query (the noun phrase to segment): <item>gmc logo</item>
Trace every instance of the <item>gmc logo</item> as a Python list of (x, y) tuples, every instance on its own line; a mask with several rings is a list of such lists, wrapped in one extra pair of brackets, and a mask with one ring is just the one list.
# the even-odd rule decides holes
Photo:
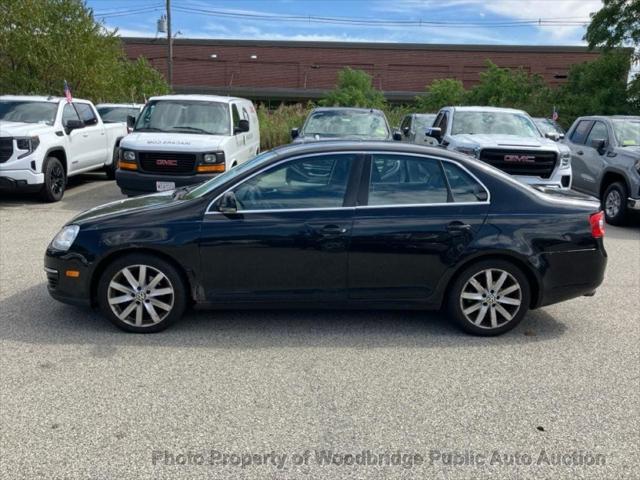
[(177, 160), (173, 159), (157, 159), (155, 162), (157, 166), (178, 166), (178, 164)]
[(535, 156), (527, 155), (505, 155), (504, 157), (504, 161), (506, 162), (517, 163), (534, 163), (535, 161)]

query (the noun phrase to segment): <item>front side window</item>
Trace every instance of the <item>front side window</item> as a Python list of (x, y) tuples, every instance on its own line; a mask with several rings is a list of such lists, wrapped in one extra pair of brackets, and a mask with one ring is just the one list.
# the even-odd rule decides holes
[(541, 135), (539, 131), (530, 118), (525, 114), (513, 112), (491, 111), (457, 111), (454, 118), (451, 135), (465, 134), (512, 135), (526, 137), (540, 137)]
[(82, 103), (74, 103), (75, 107), (83, 122), (87, 125), (93, 125), (97, 124), (97, 119), (95, 115), (93, 110), (90, 105)]
[(39, 123), (49, 125), (54, 124), (58, 107), (58, 103), (47, 102), (25, 101), (18, 101), (4, 100), (0, 102), (0, 121), (28, 123)]
[(587, 120), (581, 120), (578, 124), (574, 130), (571, 135), (571, 142), (578, 144), (584, 144), (587, 136), (593, 124), (593, 121)]
[(229, 114), (229, 108), (227, 103), (187, 100), (156, 100), (148, 103), (140, 115), (135, 126), (135, 131), (146, 131), (180, 133), (230, 135)]
[(81, 121), (75, 109), (71, 104), (68, 103), (63, 107), (62, 123), (65, 128), (70, 120), (77, 121)]
[(375, 111), (339, 110), (325, 110), (312, 112), (304, 125), (302, 133), (304, 136), (333, 137), (354, 137), (383, 140), (388, 138), (389, 132), (385, 118), (381, 113)]
[(250, 178), (233, 189), (238, 206), (238, 210), (275, 210), (298, 209), (321, 209), (342, 207), (347, 187), (350, 170), (356, 155), (352, 154), (337, 154), (308, 157), (292, 160), (280, 165), (275, 166)]
[(586, 144), (590, 147), (592, 140), (605, 140), (605, 142), (608, 142), (608, 131), (606, 125), (603, 123), (598, 121), (594, 123), (594, 124), (587, 138)]
[(488, 200), (488, 195), (484, 187), (466, 171), (460, 167), (450, 162), (444, 161), (442, 163), (448, 182), (454, 202), (477, 202)]
[(412, 157), (388, 154), (374, 154), (372, 158), (368, 205), (373, 206), (380, 206), (448, 203), (448, 191), (445, 179), (439, 161), (433, 159)]

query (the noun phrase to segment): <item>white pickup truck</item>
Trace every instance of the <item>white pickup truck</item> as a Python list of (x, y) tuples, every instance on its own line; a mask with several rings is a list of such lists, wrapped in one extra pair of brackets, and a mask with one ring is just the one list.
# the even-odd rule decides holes
[(433, 137), (441, 147), (470, 155), (512, 175), (521, 182), (536, 186), (563, 189), (570, 189), (572, 181), (571, 153), (568, 147), (543, 136), (530, 116), (522, 110), (479, 106), (443, 107), (437, 115), (432, 127), (427, 130), (427, 136)]
[(120, 140), (127, 135), (126, 125), (121, 123), (104, 125), (91, 102), (75, 98), (70, 104), (65, 98), (34, 96), (0, 96), (0, 191), (17, 190), (39, 192), (44, 201), (55, 202), (63, 197), (68, 177), (91, 170), (104, 169), (109, 178), (114, 179), (117, 156)]

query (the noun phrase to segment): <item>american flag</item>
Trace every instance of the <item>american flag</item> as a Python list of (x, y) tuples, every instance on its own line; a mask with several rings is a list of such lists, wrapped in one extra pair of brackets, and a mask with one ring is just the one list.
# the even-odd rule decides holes
[(66, 80), (64, 80), (64, 91), (65, 97), (68, 103), (72, 103), (72, 99), (71, 90)]
[(552, 119), (553, 121), (557, 121), (559, 116), (555, 106), (553, 108)]

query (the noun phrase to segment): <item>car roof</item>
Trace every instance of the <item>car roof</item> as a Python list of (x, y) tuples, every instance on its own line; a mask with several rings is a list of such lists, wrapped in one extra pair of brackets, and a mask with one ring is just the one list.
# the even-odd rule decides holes
[(243, 98), (226, 96), (212, 95), (184, 94), (177, 95), (169, 95), (155, 96), (150, 98), (149, 101), (162, 100), (180, 100), (203, 101), (225, 103), (229, 103), (233, 101), (242, 101), (251, 102), (248, 100)]
[[(51, 96), (22, 95), (0, 95), (0, 100), (11, 101), (28, 101), (41, 102), (58, 103), (63, 100), (65, 100), (65, 97)], [(90, 101), (78, 98), (73, 98), (73, 101), (88, 103)]]
[(96, 108), (106, 107), (125, 108), (141, 108), (145, 105), (143, 104), (131, 103), (101, 103), (96, 105)]
[(582, 116), (577, 118), (576, 120), (605, 120), (609, 119), (628, 120), (640, 120), (640, 116), (624, 115), (593, 115), (589, 116)]
[(526, 113), (525, 111), (517, 109), (496, 107), (482, 106), (455, 106), (451, 107), (444, 107), (449, 108), (458, 111), (485, 112), (497, 112), (520, 113)]
[(382, 110), (373, 108), (349, 107), (317, 107), (312, 110), (312, 112), (335, 111), (343, 111), (364, 112), (370, 112), (383, 113)]

